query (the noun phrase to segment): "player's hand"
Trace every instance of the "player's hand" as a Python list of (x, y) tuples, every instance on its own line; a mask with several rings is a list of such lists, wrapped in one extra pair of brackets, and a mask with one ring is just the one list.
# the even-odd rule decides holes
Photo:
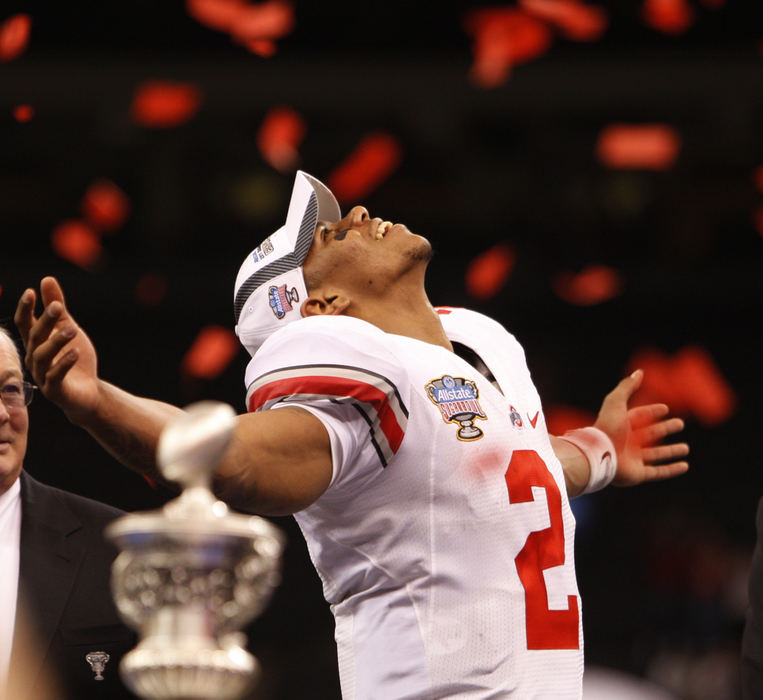
[(689, 445), (684, 443), (659, 444), (663, 439), (683, 430), (684, 422), (678, 417), (666, 418), (670, 410), (666, 404), (652, 404), (630, 408), (628, 404), (643, 380), (643, 370), (638, 370), (623, 380), (605, 397), (594, 426), (604, 431), (611, 439), (617, 451), (618, 465), (613, 484), (623, 486), (634, 485), (649, 481), (671, 478), (687, 472), (689, 462), (679, 459), (689, 454)]
[(39, 285), (44, 309), (39, 317), (35, 316), (36, 295), (34, 289), (27, 289), (20, 298), (14, 318), (25, 348), (25, 364), (43, 394), (61, 408), (70, 420), (76, 423), (83, 417), (94, 411), (99, 398), (99, 380), (97, 374), (97, 357), (93, 344), (68, 311), (60, 284), (54, 277), (44, 277)]

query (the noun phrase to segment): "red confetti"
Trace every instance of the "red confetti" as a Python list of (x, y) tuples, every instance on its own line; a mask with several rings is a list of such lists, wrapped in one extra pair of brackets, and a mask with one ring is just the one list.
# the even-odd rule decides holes
[(496, 87), (508, 79), (513, 65), (534, 59), (545, 53), (551, 45), (552, 39), (551, 31), (544, 22), (518, 9), (482, 9), (468, 15), (465, 24), (466, 31), (474, 38), (473, 50), (474, 60), (471, 70), (471, 78), (479, 85), (487, 88)]
[(553, 435), (561, 435), (568, 431), (592, 425), (596, 418), (596, 415), (586, 410), (564, 405), (557, 404), (553, 404), (545, 410), (545, 418), (548, 432)]
[(12, 60), (24, 52), (28, 44), (32, 21), (30, 15), (26, 14), (16, 14), (6, 19), (0, 26), (0, 62), (4, 62)]
[(277, 49), (276, 43), (273, 41), (265, 39), (256, 39), (244, 41), (242, 43), (245, 48), (256, 55), (267, 58), (275, 54)]
[(194, 377), (206, 379), (214, 378), (221, 374), (233, 359), (239, 348), (238, 340), (232, 330), (219, 326), (212, 325), (202, 328), (192, 345), (182, 360), (182, 368), (184, 372)]
[(34, 116), (34, 108), (27, 104), (21, 104), (15, 106), (13, 110), (13, 115), (16, 120), (21, 123), (25, 123), (30, 121)]
[(614, 124), (604, 128), (599, 135), (596, 151), (599, 161), (607, 167), (619, 169), (647, 169), (656, 170), (667, 169), (673, 165), (680, 149), (681, 140), (676, 130), (669, 126), (660, 124), (631, 125), (625, 124)]
[(613, 268), (601, 265), (591, 265), (575, 275), (567, 273), (559, 275), (553, 285), (555, 291), (560, 298), (571, 304), (583, 306), (594, 305), (609, 300), (621, 292), (623, 284), (620, 274)]
[(557, 26), (566, 37), (579, 41), (593, 41), (599, 38), (605, 31), (607, 24), (607, 14), (600, 8), (584, 4), (578, 0), (520, 0), (520, 4), (524, 10), (535, 16), (548, 21)]
[(669, 405), (673, 413), (692, 413), (704, 425), (711, 426), (720, 424), (732, 415), (736, 406), (736, 397), (714, 362), (710, 353), (704, 348), (697, 346), (686, 346), (673, 357), (653, 349), (646, 349), (636, 352), (629, 363), (630, 369), (643, 368), (644, 378), (638, 394), (640, 403), (663, 402)]
[(479, 255), (470, 262), (466, 272), (466, 288), (468, 293), (476, 299), (485, 300), (495, 296), (504, 285), (514, 267), (515, 259), (515, 252), (507, 244), (498, 244)]
[(292, 4), (283, 0), (270, 0), (256, 5), (246, 5), (238, 12), (229, 30), (234, 38), (243, 42), (249, 42), (255, 40), (272, 40), (280, 38), (292, 31), (294, 24), (294, 10)]
[(96, 232), (81, 220), (65, 220), (55, 227), (51, 241), (54, 252), (61, 257), (85, 269), (92, 269), (101, 257), (102, 248), (100, 239)]
[(257, 135), (257, 145), (264, 159), (273, 167), (282, 172), (293, 170), (297, 166), (299, 159), (298, 149), (304, 137), (305, 131), (305, 122), (301, 115), (289, 107), (279, 107), (271, 110), (267, 113)]
[(642, 15), (646, 24), (659, 31), (669, 34), (679, 34), (685, 32), (693, 22), (693, 10), (686, 0), (644, 0)]
[(379, 186), (399, 165), (402, 159), (402, 148), (393, 136), (383, 133), (371, 133), (364, 138), (350, 155), (329, 175), (327, 184), (340, 202), (357, 202)]
[(228, 32), (246, 5), (245, 0), (186, 0), (186, 9), (188, 14), (201, 24), (216, 30)]
[(81, 205), (82, 212), (90, 225), (100, 232), (111, 232), (122, 226), (129, 212), (130, 205), (126, 194), (113, 182), (104, 179), (92, 183), (84, 195)]
[(164, 128), (180, 125), (190, 120), (197, 111), (201, 103), (201, 92), (196, 86), (186, 83), (178, 83), (159, 81), (149, 81), (139, 86), (134, 94), (131, 109), (132, 119), (138, 124), (145, 127)]
[(228, 32), (233, 39), (255, 54), (265, 57), (272, 56), (276, 51), (275, 41), (292, 31), (294, 24), (294, 11), (292, 3), (284, 0), (271, 0), (255, 5), (249, 4), (244, 0), (186, 0), (188, 14), (201, 23), (213, 29)]
[(141, 305), (149, 307), (158, 306), (166, 295), (167, 287), (167, 281), (165, 277), (159, 273), (149, 272), (142, 275), (136, 284), (135, 295), (136, 299)]

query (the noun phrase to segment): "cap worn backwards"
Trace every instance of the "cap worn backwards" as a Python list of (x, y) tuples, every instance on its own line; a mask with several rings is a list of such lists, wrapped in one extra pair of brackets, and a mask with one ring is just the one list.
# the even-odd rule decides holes
[(316, 226), (319, 220), (334, 222), (341, 219), (341, 210), (332, 192), (321, 182), (306, 172), (297, 171), (285, 224), (267, 238), (248, 255), (239, 269), (234, 288), (234, 312), (237, 324), (236, 331), (240, 341), (252, 356), (271, 334), (291, 322), (301, 318), (300, 304), (308, 297), (302, 266), (311, 247)]

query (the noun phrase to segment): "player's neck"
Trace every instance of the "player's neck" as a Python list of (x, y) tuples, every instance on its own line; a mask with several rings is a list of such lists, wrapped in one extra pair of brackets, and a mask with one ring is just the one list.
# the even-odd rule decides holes
[(410, 291), (401, 298), (388, 296), (383, 304), (364, 305), (360, 308), (351, 306), (347, 311), (347, 315), (358, 317), (378, 327), (385, 332), (408, 337), (432, 344), (442, 346), (452, 352), (453, 348), (444, 330), (440, 319), (422, 287), (420, 293), (411, 293)]

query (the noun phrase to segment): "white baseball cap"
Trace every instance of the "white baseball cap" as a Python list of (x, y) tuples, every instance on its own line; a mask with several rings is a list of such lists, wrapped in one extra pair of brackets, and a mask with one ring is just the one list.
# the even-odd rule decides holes
[(271, 334), (291, 322), (301, 318), (300, 304), (308, 297), (302, 266), (311, 247), (316, 226), (319, 220), (334, 222), (341, 219), (341, 210), (334, 195), (322, 182), (305, 172), (297, 170), (285, 224), (267, 238), (248, 255), (239, 269), (234, 288), (234, 312), (237, 323), (235, 329), (241, 343), (252, 356)]

